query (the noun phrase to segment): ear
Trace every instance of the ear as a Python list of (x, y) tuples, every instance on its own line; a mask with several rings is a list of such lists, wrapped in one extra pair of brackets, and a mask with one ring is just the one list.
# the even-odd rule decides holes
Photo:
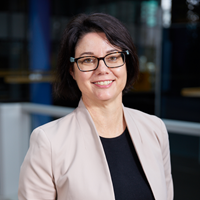
[(74, 78), (72, 79), (77, 80), (75, 79), (75, 75), (73, 67), (74, 66), (70, 67), (70, 71), (69, 69), (70, 75)]

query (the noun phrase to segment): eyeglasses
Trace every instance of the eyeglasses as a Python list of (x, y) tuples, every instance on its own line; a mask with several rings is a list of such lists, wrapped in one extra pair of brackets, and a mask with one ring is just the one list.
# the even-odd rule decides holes
[(83, 72), (87, 72), (96, 70), (97, 69), (99, 65), (99, 61), (102, 60), (104, 61), (105, 65), (109, 68), (115, 68), (123, 66), (125, 62), (125, 59), (126, 55), (129, 55), (129, 51), (127, 49), (126, 51), (116, 52), (108, 54), (104, 57), (100, 57), (98, 58), (94, 56), (87, 56), (76, 58), (70, 57), (70, 62), (76, 62), (77, 65), (79, 70)]

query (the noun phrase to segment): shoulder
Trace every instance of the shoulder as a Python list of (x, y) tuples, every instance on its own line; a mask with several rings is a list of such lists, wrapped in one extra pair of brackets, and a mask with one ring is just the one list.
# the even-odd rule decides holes
[(46, 131), (56, 130), (60, 128), (61, 127), (65, 126), (69, 126), (74, 119), (75, 121), (76, 115), (76, 108), (74, 111), (67, 115), (56, 120), (54, 120), (39, 127), (38, 128), (43, 130)]
[(128, 120), (132, 121), (139, 131), (142, 138), (144, 138), (144, 140), (154, 141), (158, 142), (161, 146), (165, 145), (165, 142), (168, 141), (168, 135), (164, 122), (158, 117), (157, 116), (148, 114), (138, 110), (125, 107), (124, 109), (125, 115), (130, 119)]
[(129, 116), (135, 120), (139, 121), (137, 122), (145, 123), (147, 125), (157, 124), (160, 125), (160, 123), (163, 123), (161, 119), (158, 117), (157, 116), (148, 114), (144, 112), (138, 110), (125, 107), (124, 106), (124, 110), (127, 114), (128, 113)]
[(77, 110), (76, 108), (73, 112), (65, 116), (40, 126), (34, 129), (31, 135), (31, 142), (37, 142), (42, 143), (40, 142), (45, 141), (48, 143), (55, 143), (65, 138), (70, 134), (72, 129), (77, 128), (78, 128), (77, 124), (76, 115)]

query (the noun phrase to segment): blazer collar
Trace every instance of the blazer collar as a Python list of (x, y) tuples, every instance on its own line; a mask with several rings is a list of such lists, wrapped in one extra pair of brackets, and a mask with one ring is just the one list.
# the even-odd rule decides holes
[(101, 143), (100, 138), (97, 132), (96, 128), (92, 119), (82, 100), (80, 100), (78, 107), (76, 111), (77, 120), (80, 125), (81, 129), (83, 133), (82, 137), (84, 141), (85, 147), (85, 149), (89, 158), (92, 162), (93, 167), (95, 171), (99, 174), (98, 183), (97, 180), (94, 180), (94, 185), (98, 184), (98, 186), (103, 192), (99, 193), (99, 199), (104, 199), (115, 200), (114, 190), (113, 187), (110, 173), (106, 158), (103, 147)]
[(156, 170), (152, 169), (152, 162), (150, 152), (148, 152), (148, 151), (144, 145), (141, 136), (145, 133), (141, 133), (141, 130), (139, 126), (138, 128), (137, 122), (133, 115), (131, 115), (127, 108), (123, 106), (124, 115), (127, 127), (137, 154), (144, 172), (148, 181), (152, 191), (155, 198), (156, 199), (160, 199), (160, 193), (157, 181), (156, 180), (156, 173), (153, 172)]
[[(93, 156), (94, 162), (99, 163), (101, 164), (97, 166), (99, 170), (103, 170), (104, 172), (104, 177), (102, 177), (107, 183), (107, 198), (105, 199), (113, 200), (115, 199), (114, 195), (114, 191), (113, 187), (110, 173), (109, 169), (105, 155), (100, 139), (93, 121), (91, 117), (82, 100), (80, 100), (77, 111), (77, 118), (79, 122), (81, 127), (84, 127), (84, 142), (85, 140), (87, 150), (93, 152)], [(123, 110), (126, 123), (130, 135), (134, 146), (136, 151), (142, 167), (149, 183), (155, 198), (156, 199), (160, 199), (160, 192), (155, 178), (156, 174), (152, 173), (152, 169), (151, 165), (152, 165), (150, 158), (148, 158), (148, 152), (145, 151), (142, 140), (141, 133), (137, 125), (137, 122), (127, 109), (123, 105)]]

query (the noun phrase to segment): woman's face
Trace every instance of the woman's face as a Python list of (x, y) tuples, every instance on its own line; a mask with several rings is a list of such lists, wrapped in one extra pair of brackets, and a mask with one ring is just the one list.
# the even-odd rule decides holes
[[(87, 72), (83, 72), (79, 70), (75, 62), (74, 65), (73, 71), (71, 71), (71, 74), (76, 81), (79, 88), (82, 93), (82, 98), (84, 103), (88, 103), (92, 101), (94, 103), (119, 100), (122, 101), (122, 91), (126, 85), (127, 77), (126, 64), (120, 67), (116, 68), (109, 68), (104, 64), (103, 60), (100, 60), (98, 68), (96, 70)], [(121, 49), (115, 47), (110, 44), (106, 37), (104, 33), (91, 32), (83, 36), (78, 42), (75, 51), (75, 58), (84, 56), (88, 56), (103, 57), (112, 52), (121, 51)]]

